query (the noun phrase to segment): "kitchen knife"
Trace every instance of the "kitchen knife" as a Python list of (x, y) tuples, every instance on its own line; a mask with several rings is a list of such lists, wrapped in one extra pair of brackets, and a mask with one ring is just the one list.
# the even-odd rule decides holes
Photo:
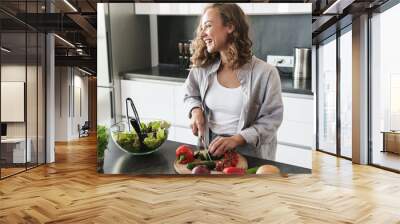
[(208, 146), (205, 141), (203, 136), (201, 137), (200, 138), (202, 143), (204, 147), (204, 149), (206, 152), (207, 156), (210, 161), (212, 161), (212, 159), (209, 153)]

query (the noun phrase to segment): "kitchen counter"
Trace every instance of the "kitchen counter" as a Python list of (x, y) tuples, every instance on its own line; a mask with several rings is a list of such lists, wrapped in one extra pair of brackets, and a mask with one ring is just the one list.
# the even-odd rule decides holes
[[(160, 66), (157, 66), (149, 68), (132, 71), (124, 73), (122, 78), (127, 80), (144, 79), (164, 81), (175, 82), (183, 83), (186, 80), (187, 74), (185, 74), (181, 71), (179, 71), (178, 67), (173, 65), (164, 65)], [(293, 93), (298, 94), (313, 95), (313, 92), (311, 90), (311, 80), (294, 80), (289, 76), (281, 76), (281, 80), (282, 92)]]
[(185, 82), (187, 76), (184, 72), (179, 70), (177, 66), (171, 65), (164, 65), (160, 66), (157, 66), (149, 68), (136, 70), (129, 72), (128, 72), (123, 75), (123, 79), (129, 80), (134, 79), (148, 79), (164, 81), (180, 82), (181, 83)]
[[(106, 150), (104, 162), (104, 173), (109, 174), (128, 174), (137, 175), (160, 174), (167, 175), (176, 174), (173, 164), (175, 160), (175, 151), (182, 143), (171, 141), (166, 141), (157, 152), (149, 155), (141, 156), (133, 156), (124, 152), (117, 148), (111, 148), (110, 150)], [(296, 166), (277, 162), (254, 157), (251, 149), (248, 148), (251, 146), (248, 146), (237, 149), (247, 159), (249, 168), (267, 164), (276, 166), (284, 173), (290, 173), (294, 174), (303, 173), (311, 173), (311, 169)], [(191, 147), (194, 149), (197, 147), (193, 146)]]

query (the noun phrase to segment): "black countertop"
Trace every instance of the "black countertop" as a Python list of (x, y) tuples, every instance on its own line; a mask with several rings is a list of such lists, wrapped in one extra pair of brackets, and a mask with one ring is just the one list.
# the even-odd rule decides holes
[[(175, 160), (175, 151), (182, 143), (171, 141), (166, 141), (157, 152), (149, 155), (139, 156), (134, 156), (122, 151), (118, 148), (112, 146), (113, 143), (108, 144), (110, 149), (105, 152), (104, 164), (103, 169), (105, 174), (121, 174), (144, 175), (156, 175), (160, 174), (167, 175), (176, 174), (173, 164)], [(238, 149), (238, 151), (247, 159), (249, 168), (267, 164), (276, 166), (284, 173), (300, 174), (311, 173), (311, 169), (296, 166), (277, 162), (258, 158), (254, 156), (253, 150), (249, 149), (249, 145)], [(194, 149), (197, 147), (193, 146), (191, 147)]]
[[(173, 65), (160, 65), (154, 67), (143, 69), (136, 70), (124, 73), (123, 75), (123, 79), (135, 79), (140, 78), (157, 80), (164, 81), (185, 82), (188, 72), (186, 71), (180, 71), (177, 66)], [(281, 80), (282, 92), (301, 94), (309, 95), (313, 95), (313, 92), (311, 90), (311, 79), (303, 80), (293, 80), (290, 76), (286, 75), (281, 75)]]

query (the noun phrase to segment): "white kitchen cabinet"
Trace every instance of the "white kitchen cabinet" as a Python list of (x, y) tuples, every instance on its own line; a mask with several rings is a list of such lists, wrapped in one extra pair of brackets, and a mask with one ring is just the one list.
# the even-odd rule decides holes
[(182, 82), (182, 85), (176, 86), (175, 85), (174, 92), (174, 102), (175, 114), (174, 112), (175, 120), (175, 125), (181, 126), (186, 128), (190, 128), (190, 119), (189, 119), (187, 111), (185, 110), (184, 101), (183, 103), (184, 93), (184, 87)]
[[(197, 144), (197, 138), (192, 133), (190, 127), (190, 121), (184, 109), (183, 99), (184, 93), (183, 83), (177, 82), (169, 82), (146, 80), (141, 81), (135, 80), (121, 80), (122, 111), (124, 115), (126, 114), (125, 105), (125, 100), (128, 96), (132, 98), (142, 121), (158, 119), (162, 119), (170, 122), (171, 126), (169, 130), (169, 134), (168, 139), (174, 141), (190, 144)], [(132, 116), (132, 112), (130, 110), (130, 116)]]
[(114, 95), (113, 88), (99, 87), (97, 89), (97, 124), (100, 125), (104, 125), (109, 126), (115, 123), (115, 113), (113, 107), (114, 109)]
[(297, 145), (301, 147), (310, 148), (308, 149), (314, 148), (314, 107), (313, 96), (302, 95), (298, 94), (288, 94), (284, 93), (283, 95), (284, 113), (283, 120), (281, 125), (277, 132), (278, 143), (289, 144)]
[[(195, 3), (191, 4), (185, 4), (189, 6), (189, 12), (186, 14), (193, 15), (200, 15), (202, 14), (205, 7), (207, 3)], [(185, 14), (184, 12), (183, 14)]]
[(138, 14), (158, 14), (159, 12), (158, 6), (157, 3), (135, 3), (135, 13)]
[[(121, 80), (122, 110), (125, 115), (125, 98), (131, 97), (136, 105), (139, 115), (143, 121), (158, 119), (162, 119), (171, 122), (169, 139), (172, 140), (192, 144), (197, 144), (196, 137), (192, 135), (190, 127), (190, 121), (184, 107), (183, 101), (184, 91), (183, 83), (179, 82), (170, 82), (145, 79), (139, 80)], [(298, 146), (302, 148), (308, 148), (310, 149), (314, 147), (314, 107), (313, 96), (297, 94), (291, 94), (283, 93), (284, 114), (283, 121), (278, 131), (278, 143)]]
[(313, 96), (311, 96), (307, 98), (303, 98), (297, 97), (298, 96), (292, 94), (292, 95), (283, 94), (284, 114), (284, 119), (290, 121), (296, 121), (306, 123), (313, 123), (314, 107)]
[[(143, 81), (125, 80), (121, 80), (121, 100), (122, 112), (123, 116), (126, 116), (126, 107), (125, 101), (127, 97), (131, 97), (133, 101), (140, 117), (141, 121), (161, 119), (174, 123), (174, 86), (172, 85), (160, 82)], [(130, 116), (133, 116), (133, 113), (131, 109), (129, 109)]]
[(141, 15), (201, 15), (205, 6), (206, 6), (206, 3), (193, 3), (189, 4), (185, 3), (135, 3), (135, 13)]
[(297, 14), (311, 14), (312, 10), (312, 4), (310, 3), (252, 3), (253, 6), (251, 10), (251, 15), (279, 15), (292, 14), (290, 15)]
[(309, 150), (292, 146), (282, 144), (278, 144), (277, 147), (276, 157), (276, 161), (279, 162), (293, 165), (307, 168), (312, 169), (312, 150)]
[[(207, 3), (145, 3), (135, 3), (135, 13), (142, 15), (149, 15), (151, 14), (156, 15), (201, 15)], [(270, 15), (293, 14), (311, 14), (311, 4), (297, 3), (238, 3), (246, 15)]]
[(198, 140), (197, 141), (197, 136), (193, 135), (191, 130), (190, 128), (186, 128), (174, 126), (173, 128), (174, 130), (174, 141), (180, 142), (182, 143), (196, 145)]
[(313, 146), (314, 139), (313, 138), (313, 124), (303, 123), (304, 122), (289, 121), (285, 119), (284, 119), (279, 129), (277, 134), (278, 138), (278, 142), (294, 144), (304, 147), (308, 147), (311, 149)]

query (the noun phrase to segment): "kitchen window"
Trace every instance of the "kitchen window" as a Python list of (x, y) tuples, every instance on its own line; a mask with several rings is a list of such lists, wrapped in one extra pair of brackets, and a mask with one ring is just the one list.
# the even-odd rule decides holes
[(333, 35), (320, 43), (318, 47), (317, 57), (318, 77), (317, 99), (318, 113), (317, 150), (348, 159), (352, 158), (352, 28), (351, 24), (336, 32), (335, 36)]
[(318, 88), (318, 122), (318, 149), (329, 153), (336, 154), (337, 143), (336, 138), (336, 94), (336, 37), (335, 35), (319, 45), (318, 50)]
[(398, 54), (400, 51), (400, 42), (399, 44), (400, 34), (397, 29), (400, 18), (400, 3), (382, 12), (374, 14), (371, 19), (371, 58), (370, 109), (370, 139), (372, 143), (370, 151), (370, 163), (377, 166), (393, 170), (400, 171), (400, 72)]
[(340, 92), (340, 132), (340, 155), (344, 157), (351, 158), (352, 156), (352, 32), (351, 25), (350, 25), (341, 31), (340, 42), (339, 54), (340, 56), (339, 60), (340, 68)]

